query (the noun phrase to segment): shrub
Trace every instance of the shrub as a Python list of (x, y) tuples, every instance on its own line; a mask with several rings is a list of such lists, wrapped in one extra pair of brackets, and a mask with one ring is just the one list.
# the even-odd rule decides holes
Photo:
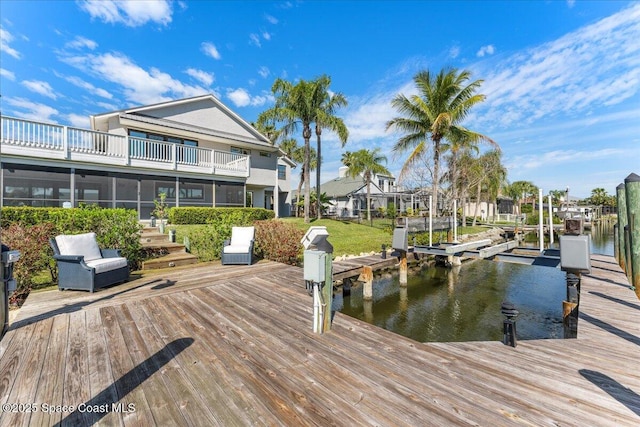
[[(139, 232), (141, 228), (135, 210), (117, 209), (105, 209), (97, 207), (63, 208), (4, 207), (1, 211), (0, 224), (4, 229), (14, 224), (19, 224), (24, 227), (42, 224), (52, 224), (53, 228), (48, 239), (58, 234), (75, 234), (95, 231), (98, 243), (102, 248), (116, 248), (121, 249), (122, 255), (128, 259), (132, 268), (138, 268), (141, 258), (140, 250), (141, 246)], [(49, 246), (46, 240), (45, 245)]]
[(251, 222), (259, 220), (274, 219), (274, 212), (263, 208), (233, 208), (229, 207), (225, 208), (197, 207), (174, 207), (169, 209), (168, 215), (170, 224), (209, 224), (225, 218), (231, 215), (239, 215)]
[(223, 246), (225, 240), (231, 238), (231, 231), (233, 226), (247, 226), (253, 223), (251, 214), (241, 210), (229, 210), (214, 220), (210, 220), (206, 227), (200, 229), (196, 232), (192, 232), (188, 234), (191, 250), (201, 261), (210, 261), (216, 259), (220, 259)]
[[(52, 255), (52, 250), (48, 242), (49, 238), (53, 235), (55, 227), (52, 223), (46, 223), (34, 225), (23, 225), (15, 223), (6, 228), (2, 236), (3, 243), (11, 249), (20, 251), (20, 259), (13, 265), (13, 274), (17, 285), (16, 296), (20, 296), (28, 293), (32, 285), (33, 277), (40, 272), (50, 267), (50, 262)], [(56, 278), (52, 271), (52, 279), (55, 280)]]
[(266, 259), (292, 265), (298, 265), (300, 260), (302, 251), (302, 245), (300, 242), (305, 232), (292, 225), (278, 220), (255, 221), (256, 231), (256, 236), (254, 249), (257, 256)]

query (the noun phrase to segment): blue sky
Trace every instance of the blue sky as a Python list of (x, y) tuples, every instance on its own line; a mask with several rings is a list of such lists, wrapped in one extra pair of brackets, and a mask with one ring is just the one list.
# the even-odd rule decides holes
[(425, 68), (437, 73), (443, 66), (471, 70), (473, 78), (485, 80), (480, 90), (487, 98), (466, 121), (465, 125), (499, 142), (510, 181), (529, 180), (546, 191), (569, 187), (572, 195), (587, 198), (593, 188), (604, 187), (610, 195), (629, 173), (640, 173), (640, 2), (616, 1), (514, 1), (510, 2), (466, 1), (299, 1), (269, 2), (175, 1), (0, 1), (0, 107), (2, 114), (87, 128), (89, 115), (135, 106), (212, 93), (249, 122), (274, 103), (270, 88), (277, 76), (293, 81), (328, 74), (332, 79), (332, 90), (345, 94), (350, 104), (339, 112), (351, 132), (344, 149), (330, 133), (323, 138), (323, 181), (336, 177), (342, 151), (379, 147), (388, 156), (388, 168), (397, 174), (407, 155), (394, 156), (391, 149), (399, 135), (385, 132), (385, 123), (397, 115), (389, 103), (397, 93), (414, 94), (412, 77)]

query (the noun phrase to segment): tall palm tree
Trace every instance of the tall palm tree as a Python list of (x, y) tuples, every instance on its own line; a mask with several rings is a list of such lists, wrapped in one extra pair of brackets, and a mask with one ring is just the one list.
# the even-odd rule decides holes
[(484, 100), (486, 96), (475, 93), (482, 83), (482, 80), (469, 81), (472, 73), (465, 70), (459, 72), (456, 68), (442, 70), (435, 76), (429, 71), (421, 71), (414, 76), (414, 82), (420, 94), (409, 97), (402, 94), (397, 95), (392, 101), (392, 106), (402, 115), (387, 122), (386, 128), (406, 133), (394, 145), (393, 151), (397, 153), (412, 150), (401, 171), (400, 177), (406, 174), (427, 148), (427, 142), (429, 139), (433, 147), (433, 161), (432, 198), (436, 207), (437, 205), (439, 182), (439, 170), (443, 139), (459, 140), (463, 138), (471, 142), (486, 141), (495, 144), (489, 137), (465, 128), (461, 124), (472, 108)]
[(318, 85), (311, 81), (300, 80), (297, 84), (278, 78), (271, 87), (275, 97), (275, 105), (258, 116), (258, 123), (265, 124), (272, 124), (276, 122), (284, 122), (283, 126), (280, 130), (283, 137), (292, 136), (301, 126), (304, 143), (304, 164), (303, 168), (305, 193), (304, 204), (304, 222), (309, 223), (310, 165), (311, 158), (310, 149), (311, 125), (316, 117), (316, 110), (314, 106), (315, 92)]
[[(291, 159), (295, 162), (303, 165), (301, 169), (297, 192), (298, 201), (300, 198), (305, 171), (304, 152), (304, 147), (299, 146), (296, 140), (291, 138), (292, 139), (285, 139), (280, 145), (280, 149)], [(310, 148), (311, 159), (309, 165), (311, 172), (317, 167), (317, 156), (316, 151), (312, 148)], [(299, 216), (299, 210), (296, 203), (295, 216)]]
[[(348, 131), (342, 119), (335, 116), (336, 109), (347, 105), (347, 99), (340, 93), (334, 93), (330, 92), (329, 88), (331, 81), (330, 76), (324, 75), (315, 80), (316, 87), (314, 92), (315, 94), (315, 100), (313, 104), (315, 107), (315, 130), (317, 138), (317, 157), (320, 161), (317, 163), (316, 172), (316, 189), (320, 189), (321, 162), (321, 139), (322, 129), (325, 128), (335, 132), (344, 147), (348, 137)], [(316, 203), (317, 218), (321, 219), (322, 214), (321, 203), (321, 198), (317, 198)]]
[(370, 185), (374, 175), (379, 174), (390, 174), (387, 168), (382, 164), (387, 162), (387, 157), (379, 153), (381, 149), (377, 148), (372, 150), (362, 149), (355, 152), (347, 152), (343, 154), (342, 159), (343, 164), (348, 167), (348, 175), (353, 178), (362, 175), (367, 188), (367, 216), (371, 221), (371, 208)]

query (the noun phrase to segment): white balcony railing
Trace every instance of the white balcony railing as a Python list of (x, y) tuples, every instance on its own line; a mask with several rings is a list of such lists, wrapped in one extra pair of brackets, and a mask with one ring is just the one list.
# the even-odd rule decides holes
[(114, 164), (155, 169), (170, 169), (224, 175), (249, 177), (249, 158), (245, 155), (186, 145), (119, 135), (2, 116), (0, 140), (2, 153), (44, 158), (60, 158), (70, 160), (79, 160), (103, 164)]

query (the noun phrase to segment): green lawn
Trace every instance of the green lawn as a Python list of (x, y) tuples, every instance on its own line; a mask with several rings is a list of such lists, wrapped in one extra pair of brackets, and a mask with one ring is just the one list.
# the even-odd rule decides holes
[[(389, 248), (392, 241), (392, 221), (388, 219), (376, 219), (371, 227), (367, 221), (360, 224), (355, 222), (343, 221), (330, 219), (312, 220), (309, 224), (305, 224), (303, 218), (281, 218), (282, 221), (292, 224), (305, 232), (312, 226), (325, 226), (329, 234), (328, 241), (334, 246), (334, 256), (351, 255), (357, 255), (361, 253), (380, 252), (383, 243)], [(176, 225), (167, 228), (176, 228), (177, 242), (182, 242), (185, 235), (195, 232), (206, 225)], [(480, 226), (473, 227), (458, 227), (458, 235), (479, 233), (487, 228)], [(446, 231), (434, 231), (433, 242), (446, 241)], [(420, 243), (428, 243), (428, 236), (423, 236)], [(409, 244), (413, 245), (413, 236), (409, 235)]]
[(351, 222), (328, 219), (315, 220), (308, 224), (305, 224), (303, 218), (283, 218), (282, 220), (292, 224), (306, 232), (312, 226), (325, 226), (329, 234), (328, 241), (334, 246), (334, 256), (351, 255), (358, 255), (363, 252), (369, 252), (373, 251), (380, 252), (382, 244), (390, 246), (392, 239), (390, 228), (385, 229)]

